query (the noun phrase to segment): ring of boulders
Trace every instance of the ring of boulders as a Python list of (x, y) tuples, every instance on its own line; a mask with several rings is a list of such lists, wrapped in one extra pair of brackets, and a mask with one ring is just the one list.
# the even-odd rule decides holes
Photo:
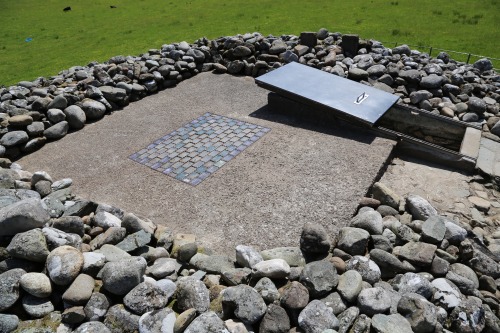
[(116, 56), (101, 64), (93, 62), (85, 66), (74, 66), (48, 79), (41, 77), (31, 82), (23, 81), (13, 86), (0, 88), (0, 155), (13, 159), (40, 149), (46, 142), (64, 137), (68, 132), (82, 129), (86, 122), (101, 119), (104, 115), (165, 88), (173, 87), (178, 83), (199, 73), (209, 71), (256, 77), (290, 62), (299, 62), (342, 77), (346, 77), (400, 96), (401, 102), (448, 117), (479, 125), (495, 139), (500, 140), (499, 104), (500, 100), (500, 76), (493, 68), (491, 61), (485, 58), (477, 60), (474, 64), (465, 64), (451, 59), (448, 54), (441, 52), (434, 58), (403, 45), (391, 49), (374, 40), (361, 40), (355, 35), (343, 35), (322, 29), (316, 33), (305, 32), (300, 35), (264, 36), (258, 33), (222, 37), (212, 41), (202, 37), (190, 45), (186, 42), (164, 45), (159, 49), (152, 49), (139, 56)]
[[(329, 235), (320, 224), (306, 223), (296, 247), (276, 248), (259, 251), (249, 246), (237, 245), (234, 258), (216, 254), (198, 244), (195, 235), (175, 233), (167, 227), (103, 203), (97, 203), (74, 196), (69, 178), (54, 181), (45, 171), (30, 173), (6, 158), (0, 159), (0, 332), (25, 331), (62, 332), (260, 332), (353, 333), (388, 332), (500, 332), (500, 266), (498, 257), (487, 248), (468, 225), (442, 215), (422, 197), (413, 194), (403, 198), (383, 184), (375, 183), (370, 198), (360, 198), (360, 208), (348, 227), (341, 228), (338, 235)], [(373, 41), (360, 41), (353, 58), (347, 57), (341, 48), (348, 49), (342, 35), (321, 29), (318, 33), (276, 37), (251, 34), (222, 38), (215, 41), (201, 39), (191, 46), (185, 42), (164, 46), (139, 57), (114, 57), (107, 63), (72, 68), (49, 80), (41, 79), (1, 90), (4, 134), (0, 140), (8, 158), (40, 148), (48, 140), (58, 139), (70, 129), (81, 129), (87, 121), (101, 118), (104, 114), (203, 71), (225, 72), (257, 76), (288, 61), (297, 61), (377, 86), (381, 82), (403, 96), (403, 101), (423, 106), (442, 100), (432, 108), (437, 112), (454, 107), (453, 118), (472, 113), (488, 123), (498, 109), (498, 77), (486, 59), (471, 65), (460, 64), (442, 54), (434, 60), (404, 46), (390, 50)], [(428, 85), (422, 79), (433, 74), (443, 77), (440, 88), (427, 88), (428, 98), (415, 103), (413, 97)], [(482, 113), (475, 110), (474, 98), (483, 100), (485, 107)], [(462, 84), (453, 85), (457, 75), (463, 78)], [(456, 86), (459, 90), (450, 90), (446, 85)], [(395, 81), (389, 83), (386, 74)]]

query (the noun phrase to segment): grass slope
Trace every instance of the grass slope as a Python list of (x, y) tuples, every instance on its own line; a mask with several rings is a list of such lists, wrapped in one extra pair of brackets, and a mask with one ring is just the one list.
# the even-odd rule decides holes
[[(240, 33), (259, 31), (264, 34), (298, 34), (302, 31), (316, 31), (321, 27), (344, 33), (357, 33), (362, 37), (386, 41), (425, 46), (431, 46), (500, 58), (498, 43), (500, 31), (497, 27), (500, 11), (500, 0), (382, 0), (317, 0), (259, 1), (237, 0), (191, 0), (187, 1), (159, 0), (0, 0), (0, 84), (8, 85), (23, 80), (31, 80), (39, 76), (49, 76), (74, 65), (84, 65), (94, 60), (102, 62), (115, 55), (137, 55), (151, 48), (159, 48), (162, 44), (184, 40), (191, 42), (202, 36), (213, 38)], [(61, 9), (70, 5), (72, 10), (66, 13)], [(451, 55), (457, 59), (466, 60), (455, 55)], [(115, 5), (117, 9), (111, 9), (109, 5)], [(386, 43), (390, 48), (394, 43)], [(494, 66), (500, 67), (498, 60)], [(33, 41), (25, 42), (30, 37)]]

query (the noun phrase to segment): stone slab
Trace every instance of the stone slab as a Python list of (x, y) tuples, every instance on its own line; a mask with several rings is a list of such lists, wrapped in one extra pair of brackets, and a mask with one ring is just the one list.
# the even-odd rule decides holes
[(482, 137), (480, 142), (480, 146), (479, 153), (476, 165), (476, 168), (489, 175), (495, 176), (496, 177), (500, 176), (500, 143), (487, 138)]

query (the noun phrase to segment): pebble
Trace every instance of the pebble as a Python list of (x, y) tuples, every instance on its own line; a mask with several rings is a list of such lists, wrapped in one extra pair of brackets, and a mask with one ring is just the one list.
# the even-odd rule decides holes
[(136, 286), (143, 281), (143, 276), (145, 272), (147, 264), (144, 258), (140, 257), (133, 257), (129, 259), (123, 259), (106, 263), (103, 268), (101, 278), (102, 276), (103, 287), (108, 291), (116, 295), (125, 295)]
[(68, 285), (76, 278), (82, 269), (84, 260), (82, 253), (73, 247), (65, 245), (52, 250), (47, 258), (46, 265), (48, 274), (52, 282), (60, 286)]
[(19, 286), (21, 277), (27, 272), (19, 268), (15, 268), (1, 274), (0, 275), (0, 311), (4, 311), (8, 309), (18, 300), (20, 295), (19, 290)]
[(52, 292), (52, 287), (49, 279), (46, 275), (42, 273), (31, 272), (23, 275), (19, 281), (19, 283), (22, 289), (33, 296), (41, 298), (49, 297)]
[(257, 278), (262, 277), (267, 277), (277, 279), (287, 278), (290, 273), (290, 267), (286, 261), (282, 259), (271, 259), (267, 260), (261, 261), (254, 265), (252, 272), (252, 275)]
[(340, 324), (338, 319), (324, 303), (318, 300), (312, 300), (300, 313), (298, 319), (298, 323), (300, 327), (306, 332), (322, 332), (328, 329), (333, 329), (337, 330)]
[(205, 285), (200, 281), (189, 277), (185, 277), (180, 279), (177, 283), (177, 287), (176, 291), (178, 302), (177, 306), (179, 307), (180, 311), (185, 311), (192, 308), (196, 309), (200, 314), (208, 310), (210, 303), (209, 292)]

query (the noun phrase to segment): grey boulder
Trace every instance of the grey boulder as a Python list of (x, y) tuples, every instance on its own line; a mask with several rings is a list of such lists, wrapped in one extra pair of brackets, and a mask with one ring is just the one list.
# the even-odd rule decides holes
[(41, 230), (37, 228), (21, 233), (15, 235), (12, 240), (6, 248), (9, 254), (14, 258), (23, 259), (36, 262), (44, 263), (48, 256), (49, 252), (45, 236), (44, 235)]
[(298, 323), (301, 329), (306, 333), (317, 333), (322, 332), (328, 329), (335, 329), (335, 330), (339, 328), (339, 321), (330, 309), (322, 302), (318, 300), (313, 300), (301, 311), (298, 317)]
[(203, 282), (191, 277), (180, 278), (177, 283), (176, 296), (177, 300), (177, 304), (180, 310), (183, 311), (193, 308), (197, 310), (200, 313), (206, 312), (209, 308), (210, 302), (209, 291)]
[(22, 269), (16, 268), (0, 274), (0, 311), (4, 311), (10, 308), (19, 298), (19, 290), (20, 280), (22, 276), (27, 273)]
[(183, 333), (205, 333), (210, 332), (225, 333), (229, 333), (225, 326), (224, 322), (219, 318), (215, 312), (210, 311), (202, 314), (192, 321)]
[(314, 298), (320, 297), (325, 295), (332, 291), (337, 285), (339, 280), (335, 266), (331, 262), (324, 260), (316, 261), (306, 264), (300, 276), (299, 280), (309, 291), (310, 296)]
[(173, 332), (175, 332), (174, 327), (176, 319), (175, 313), (169, 308), (164, 308), (162, 309), (156, 310), (145, 313), (140, 317), (139, 322), (139, 332), (142, 333)]
[(102, 270), (102, 275), (103, 287), (108, 291), (116, 295), (125, 295), (136, 286), (143, 281), (143, 276), (145, 272), (147, 264), (145, 259), (141, 257), (134, 257), (106, 263)]
[(69, 285), (78, 275), (82, 269), (84, 260), (82, 253), (78, 250), (70, 246), (65, 245), (52, 250), (47, 258), (46, 265), (48, 275), (53, 282), (58, 285)]
[(0, 236), (10, 236), (29, 230), (36, 228), (40, 228), (50, 219), (50, 215), (48, 213), (43, 207), (39, 199), (31, 198), (29, 199), (25, 199), (0, 209)]
[(229, 287), (222, 292), (222, 302), (223, 312), (227, 317), (234, 313), (234, 316), (240, 320), (245, 324), (252, 325), (261, 320), (265, 313), (267, 308), (265, 302), (257, 291), (251, 287), (244, 285), (240, 285), (233, 287)]
[(59, 139), (63, 137), (67, 134), (69, 127), (69, 125), (67, 121), (62, 121), (48, 128), (44, 131), (44, 135), (47, 139), (51, 140), (55, 140)]
[(417, 195), (411, 194), (407, 198), (406, 202), (409, 210), (415, 219), (421, 220), (425, 220), (432, 216), (438, 215), (436, 209), (425, 199)]
[(86, 115), (82, 108), (76, 105), (71, 105), (64, 109), (64, 113), (69, 126), (71, 129), (75, 129), (77, 130), (83, 128), (85, 125), (86, 119)]
[(164, 308), (167, 304), (169, 298), (167, 294), (159, 287), (154, 283), (146, 282), (142, 282), (135, 287), (124, 297), (123, 301), (126, 307), (136, 314), (141, 315), (147, 312)]

